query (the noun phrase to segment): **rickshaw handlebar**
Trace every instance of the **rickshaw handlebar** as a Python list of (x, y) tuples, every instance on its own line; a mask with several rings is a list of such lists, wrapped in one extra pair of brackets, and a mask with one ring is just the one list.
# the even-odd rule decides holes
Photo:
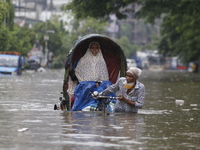
[(99, 95), (100, 94), (96, 91), (95, 91), (92, 93), (91, 94), (94, 99), (119, 99), (119, 97), (113, 97), (111, 96)]
[(94, 96), (95, 98), (100, 99), (119, 99), (119, 97), (104, 96), (100, 95), (98, 96)]

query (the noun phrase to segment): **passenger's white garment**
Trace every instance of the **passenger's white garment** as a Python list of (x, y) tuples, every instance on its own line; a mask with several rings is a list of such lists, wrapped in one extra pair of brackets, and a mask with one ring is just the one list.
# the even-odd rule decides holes
[(96, 56), (95, 56), (91, 53), (89, 49), (88, 49), (85, 54), (79, 61), (76, 68), (75, 69), (75, 74), (79, 81), (79, 82), (84, 81), (102, 81), (109, 80), (108, 70), (104, 59), (102, 53), (100, 49)]

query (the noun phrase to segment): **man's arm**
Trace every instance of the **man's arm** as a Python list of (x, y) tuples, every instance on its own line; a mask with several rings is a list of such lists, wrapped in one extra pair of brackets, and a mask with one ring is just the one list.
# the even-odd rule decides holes
[(118, 79), (116, 83), (109, 86), (109, 87), (100, 93), (103, 95), (107, 95), (111, 93), (116, 93), (119, 89), (119, 81)]
[(135, 106), (136, 102), (130, 100), (126, 98), (122, 95), (118, 95), (120, 101), (123, 101), (133, 106)]

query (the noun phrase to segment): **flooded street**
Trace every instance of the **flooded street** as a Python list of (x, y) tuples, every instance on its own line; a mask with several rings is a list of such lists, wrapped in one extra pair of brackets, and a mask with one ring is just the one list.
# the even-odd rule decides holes
[[(146, 95), (144, 107), (140, 110), (138, 114), (128, 113), (112, 113), (105, 117), (102, 112), (65, 112), (53, 110), (54, 104), (58, 102), (61, 95), (64, 74), (64, 70), (48, 70), (43, 73), (35, 73), (25, 72), (20, 76), (0, 76), (0, 149), (5, 150), (66, 150), (131, 150), (135, 149), (144, 150), (168, 149), (179, 150), (193, 150), (200, 149), (200, 119), (199, 115), (200, 111), (200, 75), (186, 72), (177, 72), (173, 71), (155, 72), (144, 70), (140, 80), (146, 87)], [(176, 104), (176, 100), (183, 100), (185, 104)]]

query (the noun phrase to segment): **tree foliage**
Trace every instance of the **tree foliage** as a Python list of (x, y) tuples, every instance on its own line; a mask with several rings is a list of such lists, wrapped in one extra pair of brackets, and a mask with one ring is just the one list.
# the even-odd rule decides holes
[(126, 7), (128, 5), (137, 1), (138, 0), (92, 0), (88, 1), (78, 0), (72, 0), (65, 8), (64, 6), (64, 10), (71, 10), (74, 14), (75, 12), (75, 17), (79, 19), (82, 18), (92, 17), (95, 18), (109, 18), (110, 13), (111, 14), (115, 14), (119, 19), (127, 18), (127, 14), (125, 13), (132, 11), (131, 9)]
[(131, 55), (131, 53), (135, 53), (136, 51), (137, 50), (133, 48), (134, 46), (130, 43), (129, 39), (125, 36), (124, 36), (119, 39), (115, 41), (120, 45), (120, 46), (123, 50), (126, 57), (129, 58)]
[(198, 42), (200, 39), (200, 32), (199, 28), (200, 16), (200, 1), (196, 0), (116, 0), (102, 0), (97, 2), (96, 0), (85, 1), (79, 0), (74, 0), (65, 7), (65, 10), (71, 10), (75, 13), (77, 18), (84, 18), (90, 16), (96, 18), (107, 18), (111, 14), (115, 14), (120, 19), (127, 17), (128, 12), (135, 11), (133, 7), (129, 7), (130, 4), (134, 5), (135, 3), (140, 4), (141, 8), (135, 15), (136, 17), (141, 18), (146, 18), (147, 21), (153, 24), (156, 18), (163, 18), (163, 22), (161, 30), (162, 35), (162, 39), (161, 39), (159, 44), (160, 52), (167, 55), (173, 56), (178, 55), (186, 62), (188, 62), (197, 59), (200, 55), (200, 43)]
[(4, 22), (4, 17), (5, 19), (7, 12), (8, 14), (8, 4), (3, 1), (0, 1), (0, 24), (1, 26)]
[(31, 48), (34, 41), (35, 36), (34, 32), (30, 29), (26, 27), (23, 27), (15, 26), (13, 31), (8, 30), (8, 28), (2, 27), (0, 29), (0, 51), (14, 51), (22, 53), (22, 55), (26, 55), (29, 51)]
[[(52, 65), (53, 66), (62, 66), (63, 63), (69, 51), (78, 38), (87, 34), (93, 33), (97, 33), (102, 34), (105, 32), (106, 26), (107, 25), (105, 21), (92, 18), (88, 18), (83, 20), (79, 19), (74, 19), (69, 22), (65, 24), (55, 16), (54, 17), (50, 22), (48, 19), (47, 23), (38, 23), (34, 25), (33, 30), (36, 34), (36, 40), (38, 40), (42, 46), (44, 51), (45, 45), (45, 41), (44, 37), (49, 30), (54, 31), (54, 33), (47, 33), (49, 37), (48, 41), (48, 50), (52, 52), (57, 59)], [(66, 29), (64, 28), (66, 24), (70, 28)]]
[(25, 26), (26, 27), (23, 27), (15, 26), (13, 31), (11, 33), (10, 31), (9, 44), (9, 51), (16, 51), (22, 53), (23, 56), (27, 55), (27, 54), (32, 47), (32, 46), (34, 43), (35, 38), (35, 34), (32, 30)]
[[(62, 46), (61, 35), (60, 31), (59, 30), (52, 22), (48, 20), (46, 25), (46, 23), (45, 22), (41, 23), (39, 23), (35, 24), (34, 28), (33, 29), (36, 34), (37, 34), (37, 39), (35, 40), (39, 40), (40, 44), (42, 45), (43, 49), (45, 48), (45, 44), (46, 42), (44, 38), (45, 34), (46, 35), (48, 35), (47, 46), (48, 50), (54, 53), (54, 55), (58, 55), (60, 52), (60, 47)], [(53, 33), (49, 32), (48, 31), (53, 31)], [(46, 33), (47, 31), (47, 34)]]
[[(152, 1), (148, 0), (147, 2), (146, 0), (146, 5), (143, 6), (139, 15), (141, 17), (146, 17), (148, 21), (153, 22), (156, 18), (160, 17), (164, 12), (166, 14), (165, 15), (162, 26), (162, 32), (163, 37), (160, 43), (159, 42), (159, 47), (162, 53), (174, 56), (178, 55), (182, 60), (182, 61), (187, 62), (194, 60), (196, 60), (200, 55), (200, 45), (198, 41), (200, 40), (200, 32), (199, 28), (200, 18), (200, 11), (199, 4), (200, 6), (200, 1), (184, 0), (178, 0), (172, 1), (168, 0), (164, 1), (158, 1), (154, 0)], [(156, 5), (155, 10), (150, 10), (149, 8), (155, 7)]]
[(7, 27), (11, 30), (13, 29), (14, 23), (14, 7), (11, 0), (8, 0), (4, 1), (0, 1), (0, 25), (3, 25)]
[(107, 25), (108, 25), (105, 20), (100, 20), (88, 17), (83, 20), (81, 19), (75, 19), (71, 21), (72, 28), (70, 32), (71, 32), (72, 35), (76, 35), (76, 39), (85, 35), (94, 33), (97, 34), (103, 34), (106, 30)]
[(105, 32), (107, 24), (104, 20), (99, 20), (92, 18), (88, 18), (85, 20), (76, 20), (81, 22), (79, 22), (79, 26), (78, 28), (73, 30), (72, 32), (76, 30), (76, 32), (77, 32), (79, 36), (83, 36), (91, 33), (102, 34), (104, 32)]
[[(28, 48), (30, 44), (29, 38), (29, 34), (25, 33), (25, 34), (23, 33), (27, 30), (20, 30), (16, 25), (15, 29), (17, 30), (14, 30), (14, 8), (11, 0), (6, 0), (4, 1), (0, 1), (0, 51), (15, 51), (22, 52), (24, 55), (26, 52), (26, 48)], [(20, 36), (20, 34), (23, 34), (23, 36)]]
[(8, 48), (9, 42), (9, 34), (10, 34), (8, 29), (4, 27), (1, 27), (0, 30), (0, 51), (6, 51), (10, 48)]
[(6, 18), (6, 26), (11, 30), (13, 30), (14, 24), (14, 16), (15, 18), (14, 13), (14, 7), (12, 1), (13, 0), (6, 0), (6, 1), (8, 5), (8, 12)]

